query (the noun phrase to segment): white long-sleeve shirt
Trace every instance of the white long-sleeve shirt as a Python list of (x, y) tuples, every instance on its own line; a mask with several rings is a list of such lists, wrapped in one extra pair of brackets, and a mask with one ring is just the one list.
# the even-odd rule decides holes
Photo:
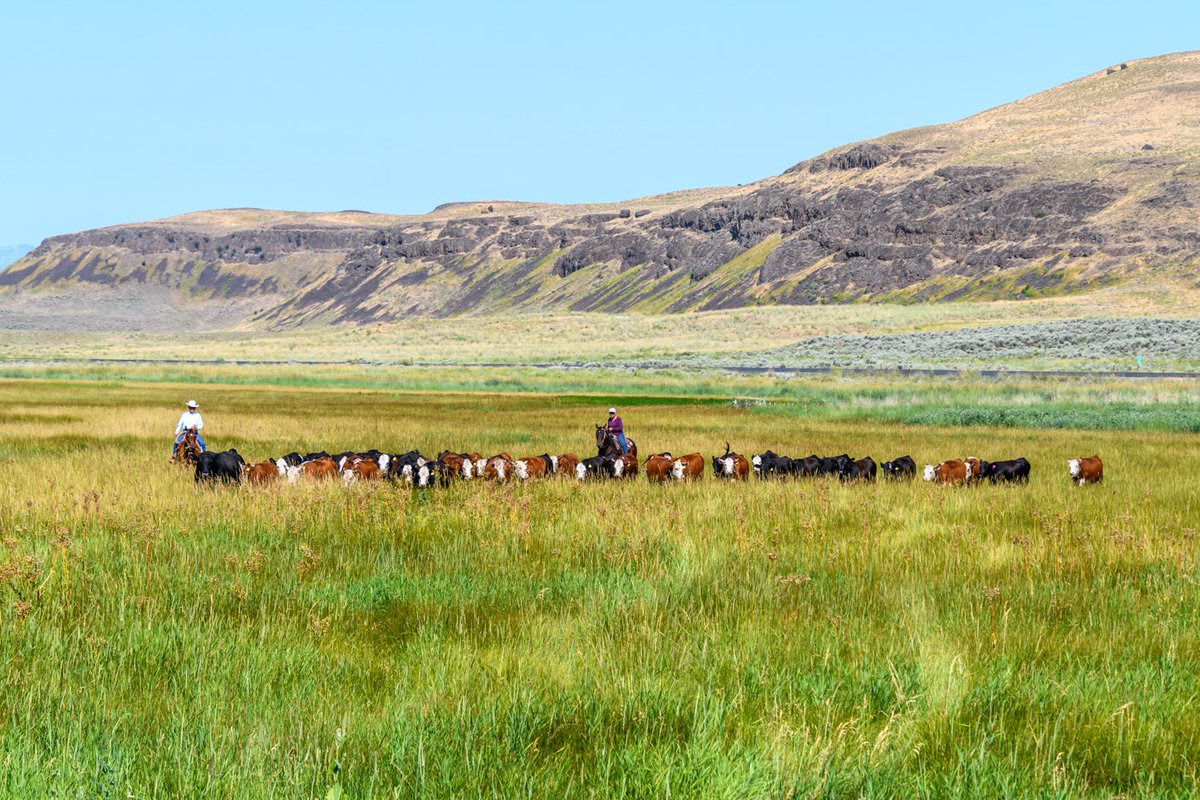
[(183, 413), (181, 416), (175, 432), (176, 436), (185, 430), (194, 427), (198, 430), (203, 429), (204, 425), (202, 418), (199, 412), (190, 410)]

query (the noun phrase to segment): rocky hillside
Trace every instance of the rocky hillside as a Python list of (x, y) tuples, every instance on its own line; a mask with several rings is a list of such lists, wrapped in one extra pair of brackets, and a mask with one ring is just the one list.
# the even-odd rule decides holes
[(950, 124), (910, 130), (834, 150), (749, 186), (673, 193), (614, 205), (561, 206), (489, 201), (445, 205), (424, 216), (389, 216), (355, 212), (308, 214), (242, 209), (196, 213), (153, 222), (117, 226), (49, 239), (0, 275), (0, 302), (35, 304), (40, 296), (88, 304), (93, 296), (126, 297), (177, 309), (219, 303), (230, 311), (220, 321), (273, 326), (391, 320), (403, 316), (520, 310), (687, 311), (775, 303), (801, 304), (866, 300), (910, 302), (1005, 298), (1080, 291), (1167, 274), (1194, 282), (1200, 258), (1200, 53), (1184, 53), (1117, 65), (1048, 91)]

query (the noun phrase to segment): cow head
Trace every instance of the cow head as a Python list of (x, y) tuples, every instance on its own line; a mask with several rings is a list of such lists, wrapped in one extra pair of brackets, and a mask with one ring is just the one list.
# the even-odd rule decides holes
[(550, 463), (550, 472), (555, 475), (558, 471), (558, 467), (559, 461), (558, 456), (554, 455), (549, 455)]
[(213, 477), (213, 462), (216, 455), (210, 451), (200, 455), (197, 460), (195, 467), (195, 479), (199, 480)]
[(426, 487), (430, 485), (430, 481), (431, 471), (429, 465), (422, 465), (417, 472), (417, 486), (422, 487)]
[(514, 473), (518, 479), (523, 480), (521, 481), (528, 479), (528, 465), (526, 461), (522, 460), (519, 460), (514, 463)]
[(923, 480), (931, 482), (935, 480), (937, 472), (937, 467), (931, 464), (927, 464), (924, 469)]
[(401, 469), (401, 476), (406, 482), (411, 483), (413, 482), (413, 474), (414, 472), (412, 464), (406, 464)]
[(752, 464), (753, 470), (756, 475), (761, 475), (762, 459), (762, 455), (754, 455), (751, 462)]
[(1078, 478), (1081, 472), (1081, 464), (1079, 459), (1070, 459), (1068, 462), (1069, 473), (1072, 478)]
[(677, 460), (672, 463), (671, 472), (672, 478), (675, 480), (682, 480), (684, 476), (684, 464), (682, 460)]
[(274, 462), (275, 469), (281, 477), (286, 476), (288, 471), (288, 466), (286, 460), (281, 458)]
[(392, 458), (387, 454), (382, 454), (377, 457), (377, 463), (381, 473), (386, 474)]
[(615, 458), (612, 463), (612, 473), (614, 477), (619, 478), (623, 475), (625, 466), (623, 458)]
[(577, 479), (581, 481), (585, 479), (586, 475), (586, 466), (581, 462), (576, 465), (575, 471)]
[(353, 469), (345, 469), (341, 471), (344, 483), (348, 486), (353, 483), (356, 477), (355, 473)]

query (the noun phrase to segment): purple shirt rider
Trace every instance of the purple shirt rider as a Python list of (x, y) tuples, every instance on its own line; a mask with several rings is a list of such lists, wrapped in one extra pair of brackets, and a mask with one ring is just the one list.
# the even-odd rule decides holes
[(623, 431), (623, 423), (620, 417), (616, 415), (616, 408), (610, 408), (607, 426), (607, 430), (615, 436), (623, 454), (628, 454), (628, 446)]

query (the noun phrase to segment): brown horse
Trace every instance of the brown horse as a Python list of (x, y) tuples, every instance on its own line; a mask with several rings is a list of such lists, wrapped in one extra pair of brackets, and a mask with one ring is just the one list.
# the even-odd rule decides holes
[(179, 444), (173, 459), (173, 463), (190, 464), (194, 464), (199, 460), (199, 456), (203, 451), (199, 443), (197, 433), (192, 430), (187, 430), (184, 434), (183, 438)]
[[(605, 426), (596, 425), (596, 442), (599, 456), (611, 458), (616, 458), (622, 455), (621, 450), (615, 435), (608, 431)], [(636, 461), (637, 449), (635, 442), (630, 438), (626, 436), (626, 443), (628, 447), (628, 454), (633, 456)]]

